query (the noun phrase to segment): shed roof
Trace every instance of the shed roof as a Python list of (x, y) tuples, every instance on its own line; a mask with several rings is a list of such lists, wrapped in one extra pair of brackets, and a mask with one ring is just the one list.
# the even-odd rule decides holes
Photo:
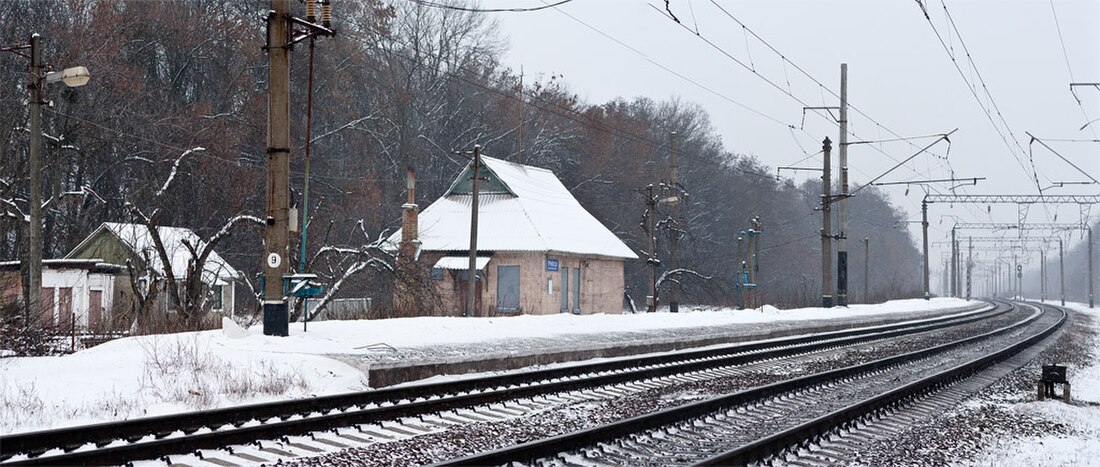
[[(144, 252), (148, 252), (149, 262), (146, 266), (163, 274), (164, 268), (160, 257), (157, 253), (152, 239), (146, 226), (141, 224), (105, 222), (70, 252), (68, 257), (79, 251), (102, 231), (106, 230), (119, 240), (139, 258), (146, 258)], [(186, 269), (191, 255), (184, 243), (185, 242), (200, 248), (205, 244), (191, 229), (178, 227), (158, 226), (157, 230), (170, 261), (173, 274), (177, 279), (183, 279), (186, 274)], [(203, 267), (202, 281), (208, 284), (238, 279), (240, 273), (214, 251), (208, 257)]]
[[(446, 256), (441, 258), (435, 263), (434, 268), (460, 270), (467, 270), (469, 266), (469, 257), (464, 257)], [(484, 257), (476, 257), (475, 262), (475, 269), (479, 270), (483, 270), (490, 260), (492, 258)]]
[[(624, 258), (637, 258), (636, 254), (613, 233), (582, 207), (551, 170), (482, 156), (489, 181), (496, 180), (508, 191), (479, 195), (478, 210), (478, 251), (533, 251), (556, 252)], [(462, 181), (470, 176), (468, 165), (446, 194), (422, 211), (418, 218), (419, 240), (424, 251), (469, 251), (471, 198)], [(399, 230), (388, 238), (390, 245), (396, 245), (402, 237)]]

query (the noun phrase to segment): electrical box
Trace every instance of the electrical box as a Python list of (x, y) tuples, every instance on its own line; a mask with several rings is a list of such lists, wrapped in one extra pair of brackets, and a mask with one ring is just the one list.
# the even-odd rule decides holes
[(324, 290), (323, 286), (317, 283), (318, 276), (314, 274), (294, 274), (292, 275), (284, 276), (284, 293), (287, 295), (301, 298), (306, 297), (315, 297), (321, 295)]
[(1058, 383), (1064, 384), (1067, 383), (1066, 374), (1066, 367), (1059, 365), (1042, 365), (1042, 375), (1041, 382)]

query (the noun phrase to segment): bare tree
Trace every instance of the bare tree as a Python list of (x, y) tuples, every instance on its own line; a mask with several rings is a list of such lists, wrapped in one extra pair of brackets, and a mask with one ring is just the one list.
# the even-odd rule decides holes
[[(145, 228), (154, 246), (162, 267), (159, 271), (149, 267), (151, 258), (146, 258), (147, 270), (145, 274), (149, 276), (162, 276), (163, 282), (150, 277), (148, 283), (160, 282), (170, 297), (186, 330), (199, 328), (210, 308), (212, 288), (205, 285), (214, 280), (217, 272), (207, 269), (207, 262), (214, 249), (231, 234), (232, 230), (239, 224), (266, 225), (260, 218), (250, 215), (237, 215), (227, 220), (218, 231), (206, 239), (177, 238), (181, 245), (165, 245), (159, 223), (163, 210), (159, 205), (177, 177), (180, 165), (188, 155), (206, 150), (200, 146), (181, 153), (174, 161), (168, 175), (149, 203), (154, 207), (147, 213), (129, 200), (126, 205), (132, 214)], [(189, 256), (181, 278), (176, 276), (174, 256), (170, 251), (181, 246), (186, 249)], [(147, 312), (149, 294), (155, 298), (156, 292), (148, 292), (137, 298), (141, 304), (138, 308), (143, 312)]]
[[(353, 247), (324, 246), (312, 257), (310, 270), (317, 271), (321, 265), (325, 266), (325, 271), (320, 274), (331, 284), (325, 294), (304, 321), (309, 321), (320, 315), (337, 295), (348, 280), (360, 273), (369, 269), (381, 272), (394, 272), (393, 253), (385, 249), (386, 232), (382, 231), (372, 240), (360, 220), (358, 224), (364, 243)], [(292, 322), (301, 319), (303, 311), (301, 300), (295, 306), (290, 318)]]

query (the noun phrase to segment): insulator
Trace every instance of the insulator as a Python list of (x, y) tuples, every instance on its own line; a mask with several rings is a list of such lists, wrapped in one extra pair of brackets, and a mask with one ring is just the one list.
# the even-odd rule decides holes
[(322, 0), (321, 9), (321, 14), (322, 24), (325, 28), (329, 28), (331, 25), (332, 12), (331, 9), (331, 0)]
[(306, 20), (310, 22), (316, 22), (316, 4), (317, 0), (306, 0)]

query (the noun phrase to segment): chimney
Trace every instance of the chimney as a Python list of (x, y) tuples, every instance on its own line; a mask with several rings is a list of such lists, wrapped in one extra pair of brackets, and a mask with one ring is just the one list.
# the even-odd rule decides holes
[(401, 252), (410, 257), (414, 256), (419, 245), (418, 236), (418, 206), (415, 202), (415, 172), (410, 166), (407, 170), (407, 201), (402, 207), (402, 236), (400, 248)]

